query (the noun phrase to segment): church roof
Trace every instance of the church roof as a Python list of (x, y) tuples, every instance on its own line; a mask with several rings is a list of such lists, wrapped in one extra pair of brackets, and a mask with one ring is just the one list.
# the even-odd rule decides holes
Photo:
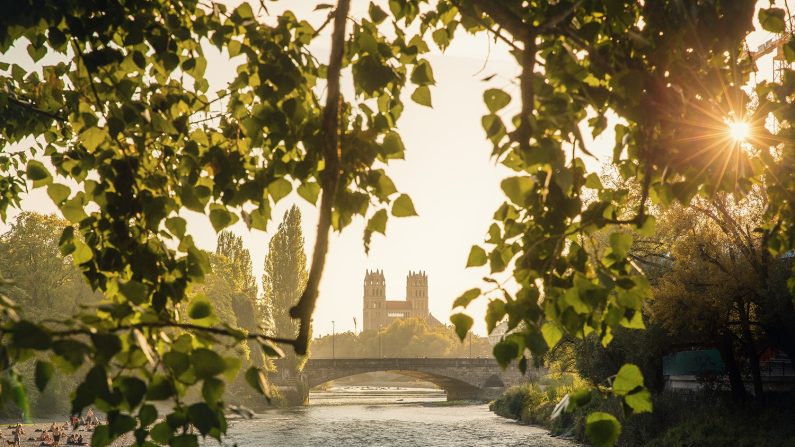
[(430, 312), (426, 318), (426, 320), (430, 326), (445, 326), (444, 324), (437, 319), (436, 319)]
[(407, 301), (399, 300), (386, 300), (386, 309), (397, 310), (411, 310), (411, 303)]

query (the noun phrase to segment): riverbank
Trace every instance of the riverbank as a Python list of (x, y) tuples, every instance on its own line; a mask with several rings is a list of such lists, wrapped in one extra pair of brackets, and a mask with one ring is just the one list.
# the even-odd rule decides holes
[[(64, 421), (56, 421), (52, 420), (48, 421), (22, 424), (23, 430), (23, 434), (20, 444), (21, 447), (39, 447), (43, 445), (38, 439), (43, 433), (48, 431), (53, 423), (60, 427)], [(93, 430), (88, 429), (85, 425), (74, 430), (69, 429), (64, 431), (60, 440), (59, 445), (63, 447), (71, 446), (66, 441), (70, 434), (75, 433), (83, 437), (83, 446), (90, 446)], [(5, 446), (7, 441), (13, 441), (13, 428), (17, 424), (6, 422), (0, 425), (0, 444)], [(110, 447), (125, 447), (133, 444), (133, 438), (131, 434), (128, 434), (110, 444)]]
[(547, 386), (543, 388), (536, 383), (509, 388), (497, 399), (491, 403), (489, 408), (496, 414), (522, 423), (540, 426), (549, 430), (551, 435), (587, 442), (585, 434), (585, 421), (588, 413), (602, 411), (618, 416), (622, 424), (622, 432), (616, 446), (623, 447), (643, 445), (649, 447), (724, 447), (730, 445), (734, 447), (774, 447), (795, 445), (795, 426), (791, 422), (795, 417), (795, 395), (768, 396), (765, 404), (749, 402), (743, 405), (732, 402), (724, 395), (713, 393), (676, 394), (664, 393), (653, 396), (654, 412), (625, 417), (620, 403), (614, 400), (595, 398), (587, 405), (570, 413), (564, 413), (554, 420), (550, 418), (554, 406), (566, 393), (566, 387)]

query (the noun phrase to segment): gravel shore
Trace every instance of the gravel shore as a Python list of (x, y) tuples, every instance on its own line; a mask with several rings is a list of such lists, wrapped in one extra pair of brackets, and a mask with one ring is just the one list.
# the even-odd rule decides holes
[[(39, 422), (41, 423), (22, 424), (24, 432), (21, 438), (21, 447), (41, 447), (41, 442), (36, 440), (42, 433), (42, 431), (49, 430), (53, 422)], [(84, 446), (90, 446), (91, 435), (94, 432), (83, 426), (74, 431), (70, 430), (62, 431), (62, 435), (59, 443), (59, 447), (70, 446), (66, 442), (68, 435), (72, 433), (77, 433), (83, 436)], [(0, 425), (0, 447), (11, 447), (13, 444), (13, 427), (17, 424), (5, 424)], [(129, 434), (113, 442), (110, 447), (123, 447), (132, 444), (132, 439)], [(64, 422), (55, 422), (60, 427)]]

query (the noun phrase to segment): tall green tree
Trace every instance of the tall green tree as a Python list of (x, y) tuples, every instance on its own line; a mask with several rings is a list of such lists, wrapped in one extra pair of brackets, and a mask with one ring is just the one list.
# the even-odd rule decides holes
[(54, 215), (47, 215), (31, 212), (24, 212), (18, 215), (8, 231), (0, 236), (0, 272), (14, 280), (13, 289), (9, 289), (9, 293), (19, 301), (22, 311), (35, 320), (70, 314), (77, 306), (97, 303), (98, 298), (85, 283), (79, 271), (74, 265), (70, 256), (63, 256), (59, 248), (59, 240), (64, 229), (69, 226), (69, 222)]
[(223, 231), (218, 235), (215, 255), (229, 260), (225, 273), (232, 286), (231, 290), (234, 294), (232, 302), (239, 326), (250, 331), (258, 331), (260, 320), (258, 313), (260, 308), (258, 301), (256, 279), (253, 273), (253, 267), (249, 250), (244, 247), (242, 238), (229, 231)]
[[(307, 262), (304, 246), (304, 238), (301, 226), (301, 212), (295, 204), (285, 213), (276, 233), (269, 242), (267, 254), (265, 258), (262, 280), (262, 288), (263, 292), (262, 303), (264, 324), (272, 324), (270, 330), (276, 334), (283, 334), (290, 337), (296, 336), (300, 327), (297, 321), (291, 317), (290, 310), (298, 301), (304, 290), (308, 279)], [(300, 363), (294, 355), (288, 354), (287, 365), (292, 370), (300, 369)]]

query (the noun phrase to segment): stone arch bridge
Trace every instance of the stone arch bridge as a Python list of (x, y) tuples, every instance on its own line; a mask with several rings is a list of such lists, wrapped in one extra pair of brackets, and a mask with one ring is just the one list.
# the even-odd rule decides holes
[[(301, 380), (306, 386), (307, 394), (309, 389), (333, 380), (364, 373), (381, 371), (398, 373), (433, 383), (446, 391), (448, 400), (492, 399), (505, 387), (525, 382), (540, 372), (533, 370), (523, 376), (514, 364), (503, 370), (493, 358), (338, 358), (336, 359), (309, 359), (304, 367)], [(277, 385), (288, 379), (275, 377)]]

